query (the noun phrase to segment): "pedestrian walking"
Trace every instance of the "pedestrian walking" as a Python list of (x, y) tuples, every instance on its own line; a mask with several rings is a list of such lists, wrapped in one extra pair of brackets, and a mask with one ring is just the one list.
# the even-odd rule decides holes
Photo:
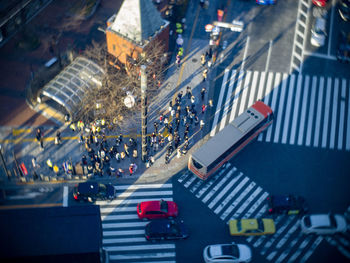
[(46, 163), (50, 170), (54, 169), (53, 168), (53, 164), (50, 158), (48, 159), (47, 159)]
[(116, 152), (115, 157), (117, 162), (119, 163), (121, 159), (121, 154), (118, 152)]
[(124, 145), (124, 149), (126, 156), (130, 157), (129, 156), (129, 147), (125, 142)]
[(178, 68), (179, 67), (181, 62), (181, 58), (178, 53), (176, 56), (176, 61), (175, 62)]
[(79, 139), (79, 143), (83, 143), (84, 141), (84, 137), (83, 133), (80, 133)]
[(169, 154), (166, 154), (165, 157), (165, 164), (168, 164), (170, 160), (170, 158)]
[(206, 89), (204, 86), (201, 90), (201, 100), (204, 101), (205, 97)]
[(154, 124), (154, 132), (157, 133), (158, 133), (158, 123), (156, 122), (154, 122), (153, 126)]
[(122, 177), (124, 173), (124, 170), (122, 168), (118, 168), (117, 178), (118, 177)]
[(208, 103), (211, 109), (213, 106), (213, 100), (211, 98)]
[(163, 114), (160, 114), (159, 121), (160, 125), (162, 125), (163, 124), (164, 116)]
[(205, 66), (206, 60), (205, 54), (202, 54), (201, 57), (201, 62), (202, 66)]
[(181, 151), (179, 147), (177, 150), (177, 158), (180, 158), (181, 156)]
[(138, 155), (138, 153), (137, 149), (134, 149), (133, 152), (133, 158), (135, 158), (136, 159)]
[(171, 112), (173, 108), (172, 109), (173, 105), (171, 100), (169, 103), (169, 109), (168, 107), (169, 113)]
[(195, 103), (195, 96), (193, 94), (191, 97), (191, 104), (194, 105)]
[(164, 125), (167, 129), (168, 128), (168, 124), (169, 122), (167, 117), (165, 117), (164, 120)]
[(187, 98), (190, 99), (192, 95), (191, 87), (189, 86), (187, 86), (186, 91)]
[(204, 104), (202, 104), (202, 114), (204, 114), (206, 109), (206, 105)]
[(75, 124), (76, 123), (72, 122), (69, 127), (70, 127), (70, 128), (74, 133), (76, 129), (76, 128)]
[(200, 129), (202, 129), (203, 128), (205, 124), (203, 120), (200, 120)]
[(206, 69), (205, 69), (202, 74), (203, 78), (203, 82), (205, 82), (207, 78), (207, 74), (208, 70)]

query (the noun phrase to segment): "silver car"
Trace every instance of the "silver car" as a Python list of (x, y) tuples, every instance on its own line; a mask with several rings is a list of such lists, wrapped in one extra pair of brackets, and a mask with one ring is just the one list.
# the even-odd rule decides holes
[(242, 244), (235, 244), (234, 242), (231, 244), (218, 244), (206, 246), (203, 252), (204, 261), (207, 263), (231, 263), (246, 262), (250, 262), (252, 257), (252, 253), (250, 248), (246, 245)]
[(305, 215), (301, 220), (301, 228), (302, 232), (306, 234), (310, 234), (313, 233), (322, 235), (323, 234), (327, 235), (328, 234), (343, 233), (347, 231), (347, 225), (345, 217), (341, 215), (337, 214), (315, 214), (311, 215)]
[(316, 17), (313, 25), (311, 31), (311, 43), (313, 46), (320, 47), (324, 45), (325, 43), (327, 33), (326, 32), (326, 19), (323, 17)]

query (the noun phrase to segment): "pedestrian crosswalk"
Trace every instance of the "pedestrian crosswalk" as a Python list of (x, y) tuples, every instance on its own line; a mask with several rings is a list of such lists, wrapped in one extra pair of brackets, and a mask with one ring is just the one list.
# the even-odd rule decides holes
[(116, 199), (112, 201), (100, 201), (96, 202), (100, 207), (103, 234), (102, 243), (104, 249), (108, 252), (109, 262), (160, 262), (175, 263), (175, 244), (171, 242), (152, 243), (146, 240), (144, 236), (144, 230), (145, 226), (148, 222), (139, 219), (136, 211), (137, 203), (144, 201), (148, 201), (164, 199), (168, 201), (172, 201), (173, 192), (171, 183), (163, 184), (151, 184), (143, 185), (139, 184), (131, 185), (119, 185), (115, 186), (116, 190)]
[[(182, 174), (178, 177), (177, 181), (197, 197), (222, 220), (227, 223), (230, 219), (245, 218), (258, 218), (267, 216), (267, 208), (266, 199), (269, 194), (230, 163), (226, 163), (222, 168), (206, 181), (200, 179), (188, 171)], [(306, 262), (318, 246), (322, 241), (323, 237), (312, 235), (305, 235), (301, 233), (299, 225), (299, 217), (296, 215), (280, 215), (274, 218), (276, 226), (276, 233), (272, 235), (256, 236), (251, 236), (247, 238), (247, 242), (269, 261), (278, 263), (295, 262)]]
[(321, 76), (315, 76), (274, 72), (242, 71), (225, 69), (221, 87), (210, 135), (213, 136), (257, 100), (262, 100), (271, 107), (275, 114), (275, 120), (266, 133), (260, 134), (257, 140), (262, 141), (294, 145), (325, 148), (329, 149), (350, 151), (350, 79)]

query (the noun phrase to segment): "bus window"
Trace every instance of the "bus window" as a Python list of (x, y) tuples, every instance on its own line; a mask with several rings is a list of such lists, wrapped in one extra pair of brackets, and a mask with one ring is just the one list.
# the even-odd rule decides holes
[(192, 159), (192, 162), (195, 168), (200, 169), (203, 167), (201, 164), (196, 161)]

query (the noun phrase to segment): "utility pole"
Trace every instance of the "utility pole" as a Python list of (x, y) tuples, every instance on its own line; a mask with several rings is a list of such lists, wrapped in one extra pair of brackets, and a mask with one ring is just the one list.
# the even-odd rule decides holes
[(142, 142), (142, 147), (141, 160), (144, 162), (148, 161), (147, 160), (147, 94), (146, 96), (147, 88), (147, 83), (146, 66), (142, 64), (141, 69), (141, 132), (142, 138), (141, 136)]

